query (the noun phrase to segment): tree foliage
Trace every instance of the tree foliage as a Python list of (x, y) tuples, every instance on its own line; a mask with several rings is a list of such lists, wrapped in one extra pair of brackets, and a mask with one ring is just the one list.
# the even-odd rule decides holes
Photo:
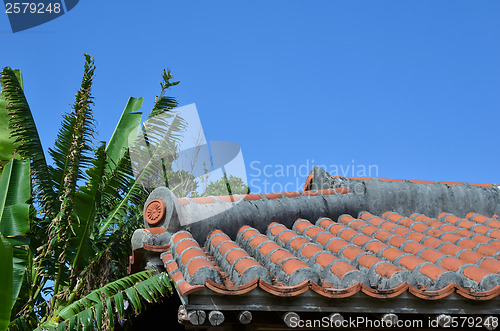
[[(0, 307), (0, 329), (36, 329), (113, 328), (114, 322), (125, 314), (124, 305), (127, 301), (135, 312), (140, 312), (145, 302), (151, 302), (171, 292), (172, 286), (166, 274), (154, 275), (149, 271), (127, 276), (125, 268), (130, 249), (130, 236), (142, 223), (141, 211), (148, 192), (136, 182), (131, 165), (128, 138), (136, 134), (141, 122), (142, 99), (130, 97), (109, 142), (94, 143), (96, 126), (92, 113), (93, 100), (92, 89), (95, 67), (93, 58), (86, 54), (82, 81), (71, 110), (65, 114), (54, 145), (49, 151), (52, 163), (48, 165), (42, 146), (24, 91), (20, 71), (6, 67), (1, 71), (0, 116), (0, 263), (13, 266), (9, 268), (3, 267), (0, 276), (2, 287)], [(178, 84), (166, 70), (162, 76), (161, 91), (149, 116), (153, 117), (171, 110), (177, 103), (174, 98), (165, 95), (167, 89)], [(175, 143), (176, 135), (173, 131), (172, 139)], [(151, 170), (144, 168), (144, 174)]]

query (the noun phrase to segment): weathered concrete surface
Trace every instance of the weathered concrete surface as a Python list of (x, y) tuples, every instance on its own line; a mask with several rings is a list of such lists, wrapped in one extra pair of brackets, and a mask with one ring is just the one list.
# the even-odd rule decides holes
[[(183, 199), (184, 204), (180, 203), (170, 190), (164, 187), (157, 188), (150, 195), (146, 204), (155, 199), (163, 199), (167, 207), (165, 219), (158, 225), (173, 233), (182, 229), (190, 231), (198, 242), (203, 245), (208, 234), (214, 229), (220, 229), (234, 239), (239, 228), (244, 225), (249, 225), (264, 233), (268, 224), (274, 221), (289, 227), (299, 218), (315, 220), (321, 217), (328, 217), (335, 220), (342, 214), (356, 215), (361, 211), (367, 210), (375, 214), (382, 214), (387, 211), (393, 211), (405, 215), (420, 213), (436, 218), (441, 212), (448, 212), (464, 218), (468, 212), (475, 212), (487, 215), (500, 214), (500, 192), (497, 186), (475, 186), (468, 184), (454, 185), (437, 182), (433, 183), (417, 183), (409, 181), (394, 182), (376, 179), (362, 180), (334, 177), (316, 166), (313, 170), (314, 177), (311, 183), (312, 190), (325, 189), (348, 188), (351, 193), (343, 194), (320, 194), (311, 197), (302, 192), (293, 197), (277, 194), (269, 198), (262, 194), (251, 195), (257, 200), (250, 200), (238, 195), (232, 196), (233, 202), (217, 197), (208, 198), (209, 203), (198, 203), (196, 199)], [(146, 228), (151, 226), (145, 221)]]
[(310, 186), (311, 190), (345, 187), (355, 194), (362, 194), (365, 206), (372, 213), (380, 215), (389, 210), (405, 215), (409, 215), (416, 212), (432, 217), (436, 217), (443, 212), (448, 212), (463, 218), (470, 212), (475, 212), (489, 216), (500, 213), (500, 191), (498, 185), (486, 186), (478, 186), (465, 183), (457, 185), (444, 182), (419, 183), (415, 181), (405, 180), (400, 181), (373, 179), (366, 180), (332, 176), (319, 167), (314, 167), (311, 173), (313, 177)]

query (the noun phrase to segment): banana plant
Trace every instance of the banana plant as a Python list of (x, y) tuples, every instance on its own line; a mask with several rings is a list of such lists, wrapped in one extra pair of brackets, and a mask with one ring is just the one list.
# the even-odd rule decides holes
[[(109, 142), (93, 142), (96, 127), (92, 112), (93, 102), (92, 89), (95, 67), (93, 58), (86, 54), (82, 81), (71, 110), (65, 114), (55, 144), (49, 151), (52, 163), (47, 162), (29, 104), (24, 94), (21, 71), (6, 67), (1, 71), (0, 114), (0, 224), (0, 263), (11, 267), (0, 270), (0, 280), (4, 286), (0, 290), (0, 331), (7, 327), (20, 330), (35, 329), (112, 328), (116, 318), (123, 315), (123, 304), (126, 299), (136, 313), (140, 312), (145, 302), (151, 302), (169, 294), (173, 288), (167, 274), (154, 275), (149, 271), (127, 276), (125, 268), (128, 260), (131, 233), (142, 224), (141, 211), (148, 193), (136, 182), (132, 169), (129, 150), (129, 138), (145, 132), (140, 131), (142, 98), (129, 98)], [(178, 84), (168, 70), (163, 72), (160, 92), (150, 116), (166, 113), (178, 105), (175, 99), (165, 95), (167, 89)], [(169, 129), (175, 142), (178, 127)], [(143, 169), (144, 174), (151, 170)]]

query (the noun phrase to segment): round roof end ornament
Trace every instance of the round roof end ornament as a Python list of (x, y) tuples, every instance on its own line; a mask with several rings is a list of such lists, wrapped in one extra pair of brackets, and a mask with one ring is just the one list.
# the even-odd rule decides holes
[(165, 217), (166, 209), (166, 205), (163, 199), (154, 199), (148, 203), (145, 209), (144, 216), (145, 220), (152, 226), (158, 225), (164, 218)]

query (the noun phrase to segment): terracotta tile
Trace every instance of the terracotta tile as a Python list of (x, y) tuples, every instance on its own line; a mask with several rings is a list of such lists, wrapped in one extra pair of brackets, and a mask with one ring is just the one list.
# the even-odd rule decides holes
[(356, 180), (362, 180), (367, 181), (372, 180), (372, 178), (364, 177), (347, 177), (345, 178)]
[(380, 230), (373, 234), (373, 235), (375, 238), (379, 240), (384, 242), (386, 239), (393, 235), (393, 234), (387, 231), (383, 230)]
[(407, 256), (403, 256), (399, 261), (399, 265), (409, 270), (412, 270), (417, 266), (425, 262), (427, 262), (426, 261), (418, 257), (411, 255), (405, 255)]
[(396, 273), (401, 271), (402, 269), (390, 263), (381, 263), (376, 267), (375, 272), (379, 275), (385, 278), (390, 278)]
[(404, 252), (398, 249), (391, 247), (389, 247), (382, 252), (382, 256), (388, 260), (392, 262), (393, 261), (401, 255), (405, 254), (404, 253)]
[(331, 266), (330, 270), (333, 274), (342, 279), (342, 277), (346, 274), (351, 271), (358, 270), (351, 265), (343, 261), (338, 261), (340, 262), (335, 263)]
[(395, 235), (388, 240), (388, 244), (395, 247), (399, 247), (408, 240), (400, 236)]
[(316, 237), (316, 241), (321, 245), (324, 246), (330, 239), (334, 238), (334, 235), (330, 234), (332, 233), (325, 232), (320, 234)]
[(356, 236), (352, 239), (352, 243), (360, 247), (364, 246), (368, 241), (372, 240), (372, 238), (361, 234)]
[(305, 231), (305, 235), (306, 235), (311, 238), (312, 238), (319, 233), (323, 231), (320, 228), (316, 227), (311, 227)]
[(463, 261), (454, 257), (448, 256), (441, 260), (439, 265), (444, 268), (455, 272), (458, 271), (459, 268), (466, 264), (467, 263)]
[(195, 198), (191, 198), (192, 201), (197, 203), (200, 204), (209, 204), (217, 202), (215, 201), (217, 200), (213, 197), (199, 197)]
[(341, 238), (342, 238), (347, 241), (348, 241), (353, 237), (358, 235), (360, 233), (349, 228), (347, 228), (340, 234)]
[(440, 258), (446, 254), (443, 254), (443, 253), (432, 248), (429, 248), (421, 252), (421, 257), (427, 261), (434, 263)]
[(279, 240), (283, 242), (283, 243), (287, 243), (293, 238), (297, 236), (297, 234), (296, 233), (292, 231), (286, 230), (287, 231), (283, 231), (279, 236)]
[(437, 238), (435, 238), (429, 237), (431, 238), (426, 238), (423, 242), (424, 245), (429, 246), (435, 248), (436, 248), (444, 242), (444, 241), (441, 240)]
[(263, 193), (262, 195), (266, 197), (268, 199), (275, 199), (282, 198), (282, 195), (279, 193)]
[(202, 257), (206, 258), (206, 256), (202, 250), (198, 247), (193, 247), (183, 251), (182, 256), (181, 263), (185, 265), (191, 260), (196, 257)]
[(321, 219), (320, 218), (319, 226), (325, 229), (330, 225), (334, 223), (333, 221), (325, 218)]
[(255, 266), (260, 266), (260, 264), (253, 259), (241, 259), (235, 263), (234, 268), (240, 273), (238, 274), (242, 274), (249, 268)]
[(483, 269), (476, 266), (469, 266), (464, 269), (463, 274), (464, 276), (477, 282), (480, 283), (484, 277), (489, 275), (492, 273), (488, 271)]
[(306, 179), (304, 187), (304, 191), (305, 191), (309, 190), (311, 183), (313, 179), (313, 175), (310, 174)]
[(342, 251), (342, 255), (348, 259), (350, 260), (354, 260), (358, 255), (365, 253), (365, 251), (355, 246), (349, 246), (351, 247), (347, 247)]
[(333, 261), (339, 260), (338, 259), (338, 258), (331, 254), (325, 253), (321, 253), (320, 255), (319, 253), (315, 260), (316, 263), (323, 268), (324, 268), (330, 263)]
[(413, 240), (419, 242), (424, 238), (427, 236), (423, 234), (418, 232), (411, 232), (406, 236), (408, 240)]
[(293, 197), (299, 197), (300, 195), (300, 193), (296, 191), (292, 191), (294, 192), (282, 192), (282, 193), (284, 196), (292, 198)]
[(323, 190), (319, 190), (317, 191), (323, 195), (328, 195), (337, 194), (337, 191), (335, 190), (329, 189), (325, 189)]
[(244, 199), (249, 201), (260, 200), (262, 199), (260, 195), (258, 194), (245, 194), (241, 196), (244, 198)]
[(401, 179), (391, 179), (379, 178), (379, 181), (390, 182), (403, 182), (403, 180)]
[(350, 193), (350, 190), (348, 188), (344, 187), (339, 187), (341, 188), (336, 188), (335, 191), (339, 194), (345, 194)]
[(305, 220), (297, 220), (294, 225), (295, 225), (296, 229), (301, 233), (309, 226), (312, 225), (311, 223)]
[(431, 184), (435, 183), (433, 181), (419, 180), (410, 180), (408, 181), (412, 183), (423, 184)]
[(143, 229), (146, 231), (154, 235), (158, 235), (159, 234), (164, 233), (167, 231), (163, 228), (159, 227), (151, 227), (153, 228)]
[(189, 200), (185, 198), (178, 198), (179, 203), (183, 205), (187, 205), (189, 204)]
[(357, 262), (362, 266), (368, 269), (372, 267), (374, 265), (382, 260), (374, 255), (370, 254), (365, 254), (359, 258)]
[(456, 245), (449, 243), (441, 246), (439, 250), (444, 254), (453, 255), (457, 254), (457, 253), (463, 248)]
[(479, 266), (484, 269), (490, 271), (494, 273), (500, 273), (500, 262), (498, 259), (488, 258), (489, 259), (484, 259), (480, 264)]
[(266, 256), (271, 252), (274, 250), (278, 249), (282, 250), (280, 246), (273, 242), (270, 241), (265, 243), (260, 246), (259, 252), (264, 256)]
[(443, 268), (433, 264), (426, 264), (419, 268), (419, 272), (424, 275), (433, 280), (437, 280), (443, 273), (447, 271), (447, 270)]
[(238, 196), (234, 195), (226, 195), (224, 196), (218, 196), (219, 199), (223, 202), (233, 202), (240, 201), (240, 198)]
[(178, 232), (172, 236), (172, 240), (174, 244), (183, 239), (188, 239), (186, 238), (193, 239), (192, 235), (186, 232)]
[(404, 247), (404, 251), (415, 255), (421, 250), (424, 248), (425, 248), (425, 246), (417, 242), (408, 242)]
[(287, 251), (283, 249), (278, 249), (280, 250), (277, 250), (272, 253), (271, 254), (269, 258), (274, 264), (278, 265), (286, 259), (289, 258), (297, 259), (294, 255)]
[(200, 258), (201, 259), (196, 259), (190, 262), (187, 269), (188, 269), (188, 272), (191, 277), (201, 268), (214, 268), (213, 264), (211, 263), (206, 259)]
[(179, 271), (175, 272), (170, 274), (170, 275), (173, 281), (177, 283), (178, 282), (184, 280), (184, 278), (181, 272)]
[(386, 212), (388, 213), (384, 213), (384, 217), (387, 218), (387, 219), (397, 223), (400, 219), (404, 218), (403, 216), (396, 213), (390, 212)]
[(398, 227), (393, 229), (393, 233), (401, 236), (405, 236), (413, 230), (411, 230), (402, 226)]
[(342, 247), (343, 247), (349, 244), (342, 239), (338, 238), (331, 241), (330, 242), (328, 246), (328, 249), (333, 252), (336, 253), (338, 253)]
[(292, 259), (285, 261), (282, 266), (282, 270), (288, 275), (291, 275), (298, 270), (304, 268), (309, 268), (306, 264), (301, 261), (297, 259)]
[(372, 241), (366, 246), (366, 250), (367, 250), (375, 254), (378, 254), (380, 250), (381, 250), (386, 247), (388, 247), (388, 245), (384, 243), (377, 241)]
[(226, 261), (230, 264), (228, 265), (233, 265), (234, 262), (238, 259), (244, 257), (248, 257), (249, 255), (245, 251), (241, 250), (232, 250), (226, 257)]
[(306, 196), (317, 196), (318, 194), (318, 192), (316, 191), (303, 191), (302, 194)]
[(296, 251), (299, 251), (301, 247), (309, 243), (310, 241), (302, 237), (297, 237), (289, 242), (289, 244), (290, 248)]
[(319, 246), (313, 245), (308, 245), (302, 249), (301, 254), (306, 258), (310, 258), (315, 254), (323, 250), (318, 247)]
[(195, 247), (201, 249), (195, 240), (185, 240), (185, 241), (179, 242), (176, 247), (176, 254), (179, 255), (186, 249)]
[(488, 184), (474, 183), (470, 183), (470, 185), (475, 186), (490, 187), (494, 186), (492, 185), (494, 184)]

